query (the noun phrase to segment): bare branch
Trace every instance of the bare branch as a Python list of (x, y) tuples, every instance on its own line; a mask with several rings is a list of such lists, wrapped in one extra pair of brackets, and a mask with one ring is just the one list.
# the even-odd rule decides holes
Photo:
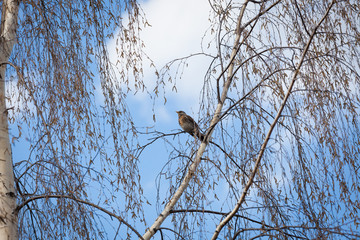
[(35, 201), (39, 199), (49, 199), (53, 198), (70, 199), (79, 203), (81, 203), (90, 206), (99, 210), (109, 215), (110, 216), (115, 218), (120, 222), (124, 224), (136, 234), (139, 238), (143, 240), (143, 238), (138, 231), (127, 222), (121, 217), (93, 203), (84, 200), (78, 199), (72, 196), (62, 195), (41, 195), (37, 196), (34, 196), (30, 198), (27, 199), (18, 205), (14, 211), (15, 214), (18, 214), (21, 209), (25, 206), (29, 204), (30, 202)]
[(309, 38), (306, 46), (303, 51), (300, 59), (296, 69), (293, 74), (292, 79), (282, 103), (272, 124), (266, 136), (262, 145), (258, 156), (256, 160), (255, 165), (251, 173), (251, 175), (246, 185), (243, 190), (243, 192), (241, 196), (233, 210), (226, 216), (226, 218), (221, 221), (217, 227), (212, 237), (213, 240), (217, 239), (218, 236), (222, 228), (231, 220), (238, 210), (244, 201), (248, 191), (253, 183), (263, 155), (265, 151), (267, 145), (270, 139), (270, 137), (279, 119), (291, 93), (298, 74), (306, 56), (310, 46), (318, 28), (328, 15), (332, 7), (336, 3), (333, 0), (326, 12), (313, 30)]

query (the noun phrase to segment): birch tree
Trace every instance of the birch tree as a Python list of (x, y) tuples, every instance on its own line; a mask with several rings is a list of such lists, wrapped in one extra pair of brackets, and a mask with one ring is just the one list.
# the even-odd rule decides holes
[[(162, 211), (143, 237), (149, 240), (153, 235), (170, 236), (180, 239), (229, 239), (344, 239), (359, 237), (359, 142), (359, 42), (359, 4), (355, 1), (246, 1), (208, 1), (212, 8), (211, 18), (214, 23), (208, 32), (213, 38), (206, 46), (216, 46), (217, 52), (205, 51), (201, 54), (213, 58), (205, 77), (199, 118), (209, 140), (201, 143), (190, 136), (187, 145), (176, 145), (165, 139), (174, 136), (155, 132), (156, 140), (164, 139), (164, 144), (173, 149), (169, 156), (168, 168), (159, 174), (167, 177), (168, 187)], [(183, 57), (169, 63), (160, 74), (164, 82), (169, 75), (171, 82), (176, 82), (171, 74), (171, 68), (180, 69), (192, 55)], [(173, 229), (163, 225), (167, 217), (171, 218)], [(158, 191), (163, 192), (166, 184), (161, 184)]]
[[(126, 226), (126, 232), (141, 236), (128, 222), (128, 218), (141, 219), (142, 213), (139, 180), (136, 161), (131, 156), (132, 142), (125, 139), (134, 139), (130, 116), (123, 101), (126, 91), (124, 87), (130, 78), (135, 79), (137, 87), (141, 87), (141, 66), (142, 44), (138, 37), (139, 30), (145, 25), (141, 10), (135, 1), (27, 1), (5, 0), (1, 2), (0, 77), (1, 90), (0, 95), (0, 164), (1, 182), (0, 195), (1, 239), (103, 239), (108, 237), (104, 222), (98, 221), (102, 217), (107, 216), (118, 220), (114, 232), (121, 226)], [(113, 39), (118, 39), (118, 54), (122, 56), (117, 66), (112, 65), (108, 58), (107, 42)], [(20, 159), (13, 159), (9, 142), (15, 143), (21, 140), (24, 145), (22, 149), (29, 147), (27, 157)], [(99, 89), (105, 100), (100, 109), (95, 103), (95, 95)], [(109, 207), (111, 199), (116, 197), (121, 198), (121, 208)], [(90, 196), (92, 187), (100, 187), (99, 197)], [(104, 151), (104, 145), (111, 147), (112, 151)], [(8, 122), (12, 126), (9, 133)]]
[[(154, 89), (148, 89), (142, 78), (142, 60), (147, 57), (138, 31), (149, 25), (141, 8), (136, 1), (27, 1), (5, 0), (1, 2), (0, 77), (0, 170), (1, 176), (0, 212), (1, 235), (8, 239), (149, 239), (153, 237), (177, 239), (360, 239), (359, 224), (359, 107), (360, 61), (359, 3), (355, 1), (322, 0), (318, 1), (276, 0), (259, 1), (251, 0), (237, 1), (211, 0), (210, 26), (204, 33), (202, 52), (179, 57), (156, 72), (159, 78)], [(202, 56), (211, 60), (204, 78), (194, 80), (203, 82), (199, 115), (194, 117), (206, 136), (203, 142), (181, 132), (143, 132), (136, 126), (127, 106), (127, 93), (132, 89), (153, 91), (155, 98), (169, 85), (175, 90), (180, 68), (185, 72), (188, 58)], [(157, 202), (150, 205), (159, 208), (157, 220), (143, 210), (147, 199), (144, 194), (139, 167), (145, 149), (152, 149), (154, 141), (162, 141), (169, 158), (158, 176)], [(17, 154), (9, 147), (19, 142), (28, 145), (28, 152), (23, 159), (13, 158)], [(107, 42), (116, 38), (118, 59), (116, 63), (110, 63)], [(151, 139), (141, 146), (138, 140), (139, 136)], [(98, 91), (104, 100), (97, 106)]]

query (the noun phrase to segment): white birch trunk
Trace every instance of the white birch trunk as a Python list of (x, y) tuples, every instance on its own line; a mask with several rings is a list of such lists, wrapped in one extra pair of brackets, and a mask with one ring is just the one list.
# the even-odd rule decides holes
[(5, 79), (6, 67), (14, 45), (16, 41), (16, 36), (17, 18), (19, 6), (19, 0), (4, 0), (2, 4), (1, 24), (0, 33), (0, 240), (18, 239), (17, 216), (14, 212), (16, 205), (16, 200), (14, 186), (14, 180), (11, 149), (8, 128), (8, 122), (7, 111), (5, 101)]

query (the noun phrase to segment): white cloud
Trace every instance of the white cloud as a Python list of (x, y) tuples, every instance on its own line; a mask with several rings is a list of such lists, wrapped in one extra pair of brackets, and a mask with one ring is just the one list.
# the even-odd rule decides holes
[(195, 1), (191, 0), (185, 0), (181, 1), (175, 0), (151, 0), (142, 5), (147, 18), (152, 27), (145, 28), (142, 34), (142, 38), (144, 41), (146, 46), (146, 50), (150, 57), (154, 59), (156, 63), (162, 65), (175, 58), (181, 57), (200, 50), (200, 44), (202, 36), (209, 25), (208, 17), (210, 9), (206, 0), (199, 0)]
[[(209, 20), (210, 7), (207, 0), (185, 0), (181, 1), (175, 0), (151, 0), (140, 3), (147, 19), (151, 26), (144, 29), (141, 33), (141, 38), (145, 44), (145, 51), (149, 57), (153, 60), (157, 69), (161, 68), (168, 62), (174, 59), (184, 57), (192, 53), (197, 53), (201, 51), (201, 43), (203, 36), (210, 24)], [(168, 83), (165, 87), (165, 91), (166, 97), (169, 101), (165, 108), (169, 108), (171, 113), (177, 107), (186, 110), (190, 109), (196, 112), (199, 104), (200, 91), (203, 85), (203, 79), (210, 60), (206, 57), (202, 56), (196, 56), (188, 62), (188, 67), (184, 69), (184, 73), (181, 78), (177, 79), (176, 84), (177, 92), (172, 91), (172, 84)], [(154, 73), (154, 69), (150, 68), (150, 63), (144, 62), (144, 81), (149, 90), (152, 90), (157, 79)], [(139, 109), (152, 109), (151, 105), (152, 101), (147, 99), (146, 94), (138, 93), (133, 98), (137, 103)], [(115, 63), (117, 57), (114, 50), (109, 52), (115, 54), (109, 58)], [(115, 41), (109, 42), (109, 48), (115, 48)], [(160, 113), (164, 116), (164, 108), (162, 108)], [(182, 104), (190, 107), (181, 107)]]

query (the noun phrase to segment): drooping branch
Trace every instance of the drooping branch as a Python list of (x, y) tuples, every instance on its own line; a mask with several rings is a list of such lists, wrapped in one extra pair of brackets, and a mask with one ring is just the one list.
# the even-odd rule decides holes
[[(264, 221), (259, 221), (243, 215), (237, 214), (235, 214), (234, 217), (241, 218), (246, 220), (257, 224), (263, 226), (259, 229), (264, 229), (265, 226), (266, 228), (267, 229), (272, 230), (276, 230), (290, 237), (294, 237), (299, 238), (299, 236), (296, 236), (292, 234), (287, 233), (283, 231), (284, 229), (293, 228), (295, 227), (293, 226), (285, 226), (280, 228), (271, 226), (271, 225), (264, 223)], [(226, 216), (228, 213), (216, 211), (200, 209), (179, 209), (177, 210), (172, 210), (171, 213), (204, 213), (218, 215)], [(240, 230), (236, 232), (234, 237), (232, 238), (236, 239), (236, 236), (243, 230)]]
[(303, 51), (299, 62), (296, 69), (293, 74), (291, 81), (286, 94), (273, 122), (270, 127), (262, 145), (249, 179), (248, 179), (247, 183), (244, 188), (241, 196), (237, 203), (231, 212), (220, 222), (215, 231), (212, 237), (213, 240), (217, 239), (218, 236), (223, 227), (231, 220), (239, 209), (242, 204), (245, 200), (246, 195), (253, 183), (259, 167), (264, 153), (271, 136), (272, 132), (277, 124), (281, 116), (282, 112), (286, 105), (289, 97), (292, 93), (292, 89), (299, 73), (305, 58), (307, 54), (313, 39), (319, 27), (328, 15), (332, 7), (336, 3), (333, 0), (326, 12), (314, 28), (311, 34)]
[(115, 218), (120, 222), (124, 224), (130, 229), (141, 239), (143, 239), (143, 238), (138, 231), (121, 217), (109, 211), (108, 210), (93, 203), (80, 199), (71, 196), (63, 195), (38, 195), (40, 196), (35, 196), (28, 199), (18, 205), (14, 211), (15, 214), (19, 214), (18, 213), (23, 207), (36, 200), (43, 199), (57, 198), (66, 199), (70, 199), (79, 203), (87, 205), (97, 209), (109, 215), (110, 216)]

